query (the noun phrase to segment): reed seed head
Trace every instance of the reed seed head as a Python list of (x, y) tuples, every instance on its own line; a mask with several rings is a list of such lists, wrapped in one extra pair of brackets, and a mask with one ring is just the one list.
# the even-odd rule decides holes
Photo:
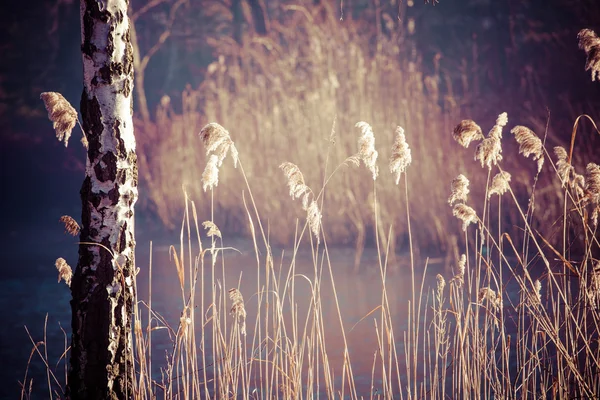
[(441, 274), (437, 274), (436, 276), (437, 282), (437, 293), (438, 299), (441, 299), (442, 297), (443, 291), (446, 285), (446, 282), (444, 278)]
[(466, 255), (464, 254), (462, 254), (459, 261), (458, 266), (459, 274), (464, 276), (466, 265)]
[(480, 302), (487, 300), (490, 305), (498, 312), (502, 307), (502, 301), (501, 297), (495, 291), (489, 287), (484, 287), (480, 289), (478, 298)]
[(451, 182), (451, 194), (448, 200), (448, 202), (451, 206), (458, 202), (466, 202), (470, 191), (468, 187), (469, 185), (469, 180), (462, 174), (461, 174)]
[(55, 264), (56, 268), (58, 271), (58, 281), (59, 283), (62, 278), (64, 280), (66, 284), (70, 287), (72, 278), (72, 270), (64, 258), (61, 257), (56, 259)]
[(213, 237), (215, 236), (221, 238), (222, 238), (221, 232), (215, 223), (211, 221), (205, 221), (201, 224), (207, 231), (206, 235), (209, 237)]
[(290, 162), (283, 162), (279, 167), (284, 173), (286, 177), (288, 186), (290, 191), (289, 192), (291, 198), (296, 199), (302, 197), (303, 210), (307, 210), (308, 204), (309, 194), (313, 192), (311, 190), (305, 183), (304, 178), (302, 173), (297, 165)]
[(406, 141), (403, 127), (397, 126), (395, 133), (395, 141), (392, 150), (389, 167), (391, 173), (395, 175), (395, 181), (398, 185), (402, 173), (406, 171), (412, 160), (411, 151)]
[(471, 223), (476, 223), (478, 220), (476, 213), (474, 209), (464, 204), (460, 203), (454, 206), (453, 211), (453, 215), (458, 218), (463, 222), (462, 228), (465, 232), (467, 228)]
[(600, 166), (594, 163), (590, 163), (586, 166), (585, 181), (585, 199), (589, 202), (596, 204), (600, 203)]
[(374, 180), (376, 180), (378, 173), (378, 167), (376, 163), (378, 156), (378, 152), (376, 151), (374, 146), (375, 140), (372, 128), (367, 122), (358, 122), (355, 126), (361, 130), (362, 135), (358, 139), (359, 155), (365, 165), (371, 172)]
[(491, 186), (488, 192), (488, 198), (491, 198), (492, 195), (496, 194), (499, 196), (503, 195), (509, 188), (509, 183), (511, 180), (511, 176), (509, 172), (502, 171), (496, 174), (492, 180)]
[(218, 158), (218, 167), (221, 167), (223, 161), (226, 157), (227, 153), (231, 151), (234, 164), (234, 167), (237, 167), (238, 159), (238, 152), (232, 140), (228, 131), (221, 125), (213, 122), (206, 125), (200, 131), (199, 135), (206, 148), (206, 153), (207, 157), (211, 153), (215, 153)]
[(60, 218), (60, 222), (64, 224), (66, 232), (73, 236), (77, 236), (80, 232), (80, 227), (78, 224), (71, 216), (65, 215)]
[(219, 169), (218, 171), (219, 157), (213, 154), (210, 156), (202, 176), (203, 189), (206, 193), (207, 188), (211, 190), (218, 185), (218, 179)]
[(508, 123), (507, 113), (505, 112), (499, 115), (494, 126), (490, 131), (487, 138), (486, 138), (477, 146), (476, 151), (475, 159), (480, 161), (482, 167), (486, 166), (491, 170), (492, 164), (495, 165), (503, 159), (501, 142), (502, 136), (502, 128)]
[(53, 124), (57, 139), (65, 144), (66, 148), (74, 126), (77, 122), (77, 112), (65, 98), (60, 93), (54, 92), (43, 92), (40, 96), (44, 103), (48, 113), (48, 117)]
[(540, 281), (538, 280), (537, 279), (534, 283), (534, 288), (535, 292), (534, 293), (538, 303), (541, 303), (542, 300), (541, 293), (542, 286)]
[(578, 34), (579, 44), (579, 48), (585, 51), (587, 57), (585, 70), (591, 70), (592, 77), (592, 81), (595, 81), (596, 77), (600, 78), (600, 39), (592, 29), (583, 29)]
[(307, 209), (307, 219), (309, 227), (311, 231), (316, 239), (318, 244), (320, 241), (320, 237), (319, 233), (322, 219), (322, 215), (315, 200), (313, 200), (310, 204)]
[(568, 156), (567, 152), (565, 148), (561, 146), (555, 146), (554, 149), (555, 156), (557, 157), (556, 167), (557, 169), (557, 173), (561, 181), (562, 187), (565, 187), (569, 181), (571, 175), (574, 171), (574, 169), (568, 161)]
[(482, 140), (484, 138), (483, 133), (479, 125), (472, 120), (468, 119), (460, 122), (454, 129), (453, 134), (453, 138), (462, 146), (466, 148), (469, 146), (472, 141)]
[(237, 288), (233, 288), (228, 291), (230, 299), (232, 302), (232, 306), (230, 312), (234, 317), (237, 323), (240, 330), (241, 335), (246, 335), (246, 324), (245, 322), (247, 314), (245, 308), (244, 300), (242, 294)]
[(532, 155), (532, 158), (535, 162), (537, 159), (538, 172), (540, 172), (544, 163), (543, 146), (542, 142), (532, 130), (524, 126), (516, 126), (511, 131), (515, 136), (515, 138), (519, 144), (519, 153), (523, 154), (526, 158)]

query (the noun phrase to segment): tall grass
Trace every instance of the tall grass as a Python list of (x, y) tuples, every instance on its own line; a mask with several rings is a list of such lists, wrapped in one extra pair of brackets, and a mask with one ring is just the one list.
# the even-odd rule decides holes
[[(413, 256), (400, 273), (409, 276), (412, 288), (404, 321), (398, 321), (389, 300), (388, 266), (391, 245), (382, 246), (379, 226), (391, 232), (391, 226), (378, 216), (379, 178), (386, 174), (379, 150), (385, 146), (368, 123), (360, 122), (355, 133), (359, 146), (337, 167), (324, 168), (320, 190), (307, 186), (303, 173), (294, 163), (283, 164), (279, 179), (281, 187), (287, 178), (291, 196), (289, 207), (295, 206), (306, 213), (301, 219), (287, 218), (288, 226), (295, 226), (291, 257), (274, 256), (250, 179), (245, 171), (244, 152), (223, 127), (213, 123), (204, 128), (200, 136), (223, 169), (230, 153), (245, 184), (241, 199), (254, 249), (256, 282), (249, 281), (242, 275), (233, 283), (226, 278), (228, 248), (215, 221), (215, 194), (229, 183), (226, 177), (204, 173), (202, 182), (211, 196), (211, 212), (203, 216), (184, 190), (184, 210), (179, 245), (169, 248), (180, 290), (181, 313), (175, 326), (152, 308), (152, 275), (148, 301), (137, 300), (135, 311), (136, 384), (134, 398), (345, 398), (589, 398), (600, 392), (599, 328), (600, 270), (597, 218), (600, 193), (600, 170), (591, 162), (583, 172), (571, 167), (572, 149), (557, 148), (548, 153), (540, 136), (520, 125), (511, 130), (519, 145), (520, 152), (535, 159), (529, 162), (532, 186), (540, 174), (551, 174), (563, 188), (565, 217), (556, 226), (563, 239), (563, 248), (556, 248), (532, 226), (536, 185), (527, 204), (517, 199), (501, 158), (514, 156), (501, 149), (507, 138), (507, 115), (502, 113), (488, 135), (474, 135), (481, 141), (474, 151), (488, 175), (483, 203), (474, 205), (469, 195), (472, 185), (464, 174), (455, 180), (447, 192), (448, 212), (463, 222), (464, 244), (452, 274), (429, 272), (429, 265), (419, 266)], [(336, 288), (340, 275), (349, 272), (332, 269), (326, 224), (335, 211), (325, 198), (336, 175), (350, 169), (349, 179), (366, 179), (371, 186), (382, 301), (357, 323), (373, 323), (374, 345), (369, 391), (354, 372), (365, 361), (349, 343), (348, 334), (351, 330), (342, 314)], [(397, 128), (389, 170), (398, 176), (397, 204), (405, 203), (407, 228), (410, 233), (411, 161), (410, 133)], [(500, 214), (511, 207), (521, 218), (525, 239), (517, 243), (504, 229), (501, 219), (496, 226), (490, 222), (491, 208), (498, 207)], [(153, 336), (166, 330), (172, 346), (164, 363), (153, 360)], [(298, 270), (302, 243), (309, 244), (313, 271)], [(455, 131), (456, 140), (465, 145), (461, 139), (475, 123), (464, 120)], [(324, 301), (333, 301), (334, 316), (324, 316)], [(582, 239), (583, 252), (571, 253), (570, 244)], [(577, 238), (570, 237), (568, 223), (581, 227)], [(314, 202), (319, 224), (314, 229), (315, 212), (309, 210)], [(323, 297), (325, 287), (334, 294), (331, 298)], [(369, 174), (360, 177), (361, 163)], [(330, 149), (337, 134), (330, 134)], [(339, 350), (343, 357), (330, 357)], [(481, 168), (475, 160), (471, 169)], [(23, 397), (27, 397), (25, 377)]]
[[(272, 25), (268, 36), (245, 36), (241, 45), (226, 38), (208, 38), (217, 51), (217, 60), (208, 66), (203, 83), (197, 88), (188, 87), (182, 94), (182, 105), (165, 97), (157, 107), (155, 120), (145, 124), (139, 121), (136, 127), (141, 148), (140, 171), (156, 210), (167, 225), (176, 225), (183, 201), (179, 187), (182, 181), (203, 212), (208, 212), (210, 201), (199, 184), (205, 159), (189, 134), (213, 120), (239, 132), (236, 142), (242, 151), (246, 150), (246, 173), (260, 189), (254, 194), (264, 216), (268, 217), (272, 240), (288, 244), (294, 237), (285, 219), (290, 209), (281, 199), (286, 189), (274, 183), (280, 180), (279, 163), (292, 159), (304, 171), (306, 182), (313, 185), (322, 180), (327, 157), (330, 165), (337, 165), (355, 150), (356, 138), (349, 133), (357, 120), (370, 121), (390, 141), (397, 123), (411, 133), (415, 172), (409, 175), (409, 183), (413, 189), (410, 199), (413, 221), (423, 221), (412, 234), (416, 249), (434, 249), (443, 254), (449, 246), (450, 236), (456, 235), (456, 223), (445, 211), (446, 182), (453, 178), (451, 171), (465, 168), (471, 157), (458, 155), (452, 150), (451, 137), (446, 134), (462, 116), (471, 114), (471, 106), (462, 102), (452, 91), (441, 93), (438, 87), (443, 79), (437, 71), (425, 76), (420, 57), (414, 50), (411, 34), (398, 27), (388, 35), (377, 34), (374, 23), (364, 24), (347, 18), (342, 24), (336, 16), (336, 9), (327, 2), (317, 6), (302, 2), (293, 5), (278, 1), (273, 6)], [(326, 201), (341, 212), (330, 216), (325, 229), (335, 244), (354, 244), (360, 252), (375, 226), (372, 191), (368, 180), (352, 178), (343, 172), (329, 183)], [(225, 232), (245, 232), (245, 214), (236, 189), (244, 180), (227, 165), (220, 173), (232, 186), (221, 187), (214, 204), (220, 218), (218, 222)], [(390, 246), (392, 255), (395, 246), (409, 248), (405, 217), (397, 212), (397, 192), (393, 177), (386, 174), (379, 179), (378, 198), (378, 218), (394, 223)], [(330, 128), (334, 119), (339, 133), (334, 146), (328, 150), (328, 139), (321, 134)], [(473, 174), (472, 182), (485, 183), (485, 174)], [(383, 158), (391, 155), (390, 145), (379, 149)], [(465, 71), (465, 86), (458, 92), (468, 92), (469, 76)], [(387, 244), (387, 232), (381, 226), (380, 237)], [(359, 174), (366, 177), (368, 173), (361, 170)]]
[[(321, 127), (337, 110), (321, 102), (332, 89), (320, 80), (289, 99), (283, 86), (273, 93), (247, 82), (268, 78), (255, 72), (253, 64), (270, 53), (232, 63), (219, 63), (212, 69), (221, 85), (212, 91), (186, 91), (182, 115), (175, 115), (166, 100), (161, 107), (155, 127), (144, 127), (156, 144), (144, 162), (155, 165), (152, 160), (175, 151), (181, 161), (154, 170), (146, 179), (153, 194), (181, 192), (173, 176), (186, 182), (181, 201), (184, 205), (179, 244), (169, 249), (179, 287), (181, 312), (176, 321), (158, 314), (152, 305), (152, 262), (149, 269), (149, 299), (136, 301), (134, 314), (136, 361), (135, 398), (412, 398), (590, 398), (600, 393), (600, 263), (597, 221), (600, 204), (600, 166), (589, 162), (584, 171), (573, 164), (578, 121), (574, 125), (570, 148), (546, 149), (546, 135), (512, 123), (503, 112), (486, 135), (476, 122), (464, 119), (453, 131), (433, 122), (429, 128), (441, 128), (443, 142), (472, 162), (454, 162), (442, 155), (449, 147), (430, 148), (428, 138), (414, 133), (423, 131), (429, 103), (414, 88), (422, 78), (401, 77), (393, 70), (387, 78), (399, 79), (404, 96), (415, 95), (403, 118), (365, 106), (375, 98), (369, 79), (385, 79), (366, 66), (358, 44), (339, 55), (334, 48), (311, 42), (289, 48), (297, 56), (311, 49), (316, 57), (351, 65), (345, 73), (365, 72), (347, 79), (353, 90), (340, 97), (354, 110), (371, 110), (366, 121), (400, 119), (405, 129), (359, 122), (353, 129), (338, 112), (335, 128), (328, 136)], [(343, 317), (338, 291), (339, 275), (349, 272), (333, 269), (329, 243), (350, 226), (361, 239), (372, 233), (378, 257), (381, 301), (356, 324), (371, 324), (375, 339), (369, 385), (359, 384), (365, 377), (356, 373), (364, 359), (348, 337), (353, 328)], [(458, 254), (451, 269), (433, 271), (426, 258), (422, 265), (416, 255), (421, 234), (445, 235), (446, 219), (462, 225), (463, 238), (456, 241)], [(235, 223), (246, 228), (253, 243), (254, 282), (241, 275), (233, 282), (227, 278), (229, 248), (219, 225)], [(404, 320), (397, 321), (389, 281), (389, 267), (399, 226), (406, 232), (410, 259), (397, 273), (409, 277), (411, 290)], [(540, 233), (536, 216), (542, 209), (537, 196), (547, 190), (560, 193), (561, 218), (551, 223), (550, 237)], [(204, 125), (199, 139), (188, 130), (203, 123), (196, 109), (200, 103), (233, 130), (233, 136), (219, 124)], [(282, 237), (283, 230), (293, 238), (289, 257), (274, 255), (270, 237)], [(156, 335), (166, 332), (171, 342), (163, 364), (152, 357)], [(172, 198), (160, 195), (156, 200), (159, 211), (170, 220)], [(254, 88), (240, 102), (221, 87)], [(260, 67), (282, 69), (293, 58), (273, 58)], [(311, 270), (298, 268), (303, 249), (309, 249)], [(314, 119), (303, 120), (299, 111), (311, 103)], [(523, 198), (515, 186), (528, 181), (529, 198)], [(320, 23), (300, 24), (296, 28), (320, 30)], [(525, 173), (506, 160), (520, 157)], [(49, 390), (58, 381), (57, 374), (47, 374)], [(315, 103), (296, 100), (309, 95), (315, 90)], [(238, 111), (251, 106), (253, 120)], [(449, 175), (444, 186), (431, 177)], [(333, 304), (333, 315), (324, 313), (328, 301)], [(170, 132), (169, 140), (161, 140), (158, 132)], [(21, 396), (28, 397), (26, 375)], [(243, 49), (251, 53), (265, 43)], [(206, 147), (206, 154), (198, 149), (202, 140)], [(204, 163), (204, 171), (189, 166)], [(300, 18), (317, 18), (306, 11)], [(47, 356), (38, 352), (50, 370)], [(346, 35), (353, 32), (344, 30), (332, 35)], [(282, 26), (280, 35), (292, 35)], [(196, 197), (207, 206), (197, 207)], [(432, 204), (431, 209), (414, 204)], [(341, 350), (342, 358), (331, 356)]]

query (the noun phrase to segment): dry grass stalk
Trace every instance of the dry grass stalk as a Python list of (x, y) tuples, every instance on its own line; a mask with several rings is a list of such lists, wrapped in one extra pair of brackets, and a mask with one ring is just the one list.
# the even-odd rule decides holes
[(67, 147), (70, 136), (74, 127), (77, 122), (77, 112), (65, 98), (60, 93), (54, 92), (43, 92), (40, 96), (44, 103), (48, 114), (48, 118), (52, 121), (56, 136), (59, 141), (64, 141), (65, 147)]
[(207, 231), (207, 233), (206, 233), (208, 237), (212, 237), (216, 236), (217, 237), (222, 238), (221, 232), (215, 223), (211, 221), (203, 221), (202, 225)]
[(465, 232), (467, 228), (471, 223), (476, 223), (478, 220), (476, 213), (474, 209), (464, 204), (460, 203), (454, 206), (453, 211), (453, 215), (458, 218), (463, 222), (462, 228)]
[(448, 197), (448, 202), (451, 206), (458, 202), (466, 203), (470, 191), (468, 187), (469, 185), (469, 181), (463, 174), (459, 174), (451, 183), (451, 194), (449, 198)]
[(233, 288), (229, 290), (229, 297), (232, 302), (232, 306), (230, 312), (234, 317), (237, 323), (240, 330), (241, 335), (246, 335), (246, 324), (245, 322), (247, 314), (245, 308), (244, 300), (242, 294), (237, 288)]
[(202, 176), (203, 190), (205, 191), (208, 189), (212, 190), (214, 187), (218, 186), (218, 177), (219, 171), (218, 169), (219, 159), (217, 155), (212, 154), (210, 156)]
[(472, 120), (462, 120), (454, 129), (453, 134), (453, 138), (462, 146), (466, 148), (469, 146), (472, 141), (476, 141), (484, 139), (483, 133), (479, 125)]
[(538, 172), (540, 172), (544, 163), (543, 146), (541, 139), (530, 129), (524, 126), (516, 126), (511, 131), (515, 136), (515, 138), (519, 144), (519, 153), (523, 154), (526, 158), (532, 155), (532, 159), (535, 161), (537, 160)]
[(591, 70), (592, 77), (592, 81), (595, 81), (596, 77), (600, 78), (600, 39), (592, 29), (583, 29), (578, 34), (579, 44), (579, 48), (584, 50), (587, 57), (585, 70)]
[(403, 127), (397, 126), (395, 133), (395, 141), (392, 150), (389, 167), (392, 174), (395, 174), (395, 183), (398, 184), (402, 173), (406, 171), (412, 160), (411, 151), (406, 141)]
[(374, 180), (376, 180), (378, 173), (378, 167), (376, 164), (378, 154), (374, 146), (375, 140), (372, 128), (368, 123), (360, 121), (355, 126), (360, 129), (362, 134), (358, 139), (359, 155), (365, 165), (371, 172)]
[(56, 259), (55, 263), (56, 269), (57, 269), (59, 274), (58, 277), (58, 281), (59, 283), (62, 278), (64, 280), (66, 284), (70, 287), (72, 278), (72, 270), (64, 258), (61, 257)]
[(502, 148), (501, 144), (502, 132), (502, 128), (506, 125), (508, 121), (506, 112), (499, 115), (494, 126), (489, 133), (488, 137), (486, 138), (477, 146), (476, 151), (475, 159), (480, 161), (482, 167), (486, 166), (491, 170), (492, 164), (495, 165), (502, 160)]
[(488, 192), (488, 198), (495, 194), (499, 196), (503, 195), (509, 188), (509, 183), (511, 180), (511, 174), (504, 171), (497, 173), (492, 180), (492, 183), (489, 191)]
[(77, 236), (80, 232), (80, 227), (76, 221), (70, 216), (66, 215), (65, 215), (60, 218), (60, 222), (64, 224), (66, 232), (73, 236)]

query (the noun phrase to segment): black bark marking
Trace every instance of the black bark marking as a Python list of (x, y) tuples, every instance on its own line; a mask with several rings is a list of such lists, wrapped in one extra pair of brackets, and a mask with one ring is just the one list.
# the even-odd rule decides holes
[[(123, 90), (124, 96), (129, 97), (133, 88), (133, 48), (131, 44), (130, 35), (130, 31), (128, 28), (125, 33), (123, 38), (125, 42), (125, 51), (122, 62), (123, 72), (129, 77), (125, 79)], [(133, 115), (133, 96), (131, 96), (132, 103), (131, 110)]]
[(107, 39), (106, 53), (110, 60), (113, 56), (114, 50), (114, 36), (115, 36), (114, 32), (115, 28), (112, 24), (109, 28), (109, 33)]
[(103, 3), (93, 0), (84, 0), (86, 12), (82, 17), (83, 34), (81, 50), (83, 54), (91, 58), (94, 52), (98, 50), (96, 46), (92, 44), (91, 38), (92, 39), (95, 21), (99, 21), (106, 23), (110, 20), (111, 14), (106, 10), (101, 10), (99, 6)]
[(121, 135), (121, 122), (117, 119), (116, 119), (113, 126), (114, 135), (116, 139), (116, 148), (118, 153), (121, 154), (125, 153), (125, 145)]
[(126, 240), (127, 226), (128, 226), (126, 221), (121, 227), (120, 232), (119, 230), (118, 245), (117, 251), (119, 252), (123, 252), (126, 248)]
[(100, 182), (112, 181), (116, 178), (117, 166), (116, 168), (117, 158), (116, 156), (111, 150), (103, 155), (101, 159), (94, 167), (94, 171), (97, 178)]
[(83, 128), (86, 133), (89, 145), (88, 146), (88, 156), (91, 161), (97, 159), (100, 152), (101, 145), (99, 140), (103, 130), (103, 127), (101, 117), (101, 110), (97, 98), (88, 99), (88, 96), (84, 88), (80, 103), (80, 109), (82, 116), (82, 122)]

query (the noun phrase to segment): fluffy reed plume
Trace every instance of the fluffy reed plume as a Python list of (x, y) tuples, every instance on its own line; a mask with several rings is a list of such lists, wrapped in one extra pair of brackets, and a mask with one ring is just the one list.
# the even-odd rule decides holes
[(587, 290), (588, 295), (591, 301), (594, 305), (594, 308), (597, 309), (600, 307), (600, 260), (592, 270), (590, 278), (590, 282), (589, 286)]
[(463, 284), (466, 265), (466, 255), (462, 254), (458, 262), (458, 273), (452, 278), (450, 282), (455, 283), (460, 287)]
[(221, 232), (220, 231), (216, 224), (215, 224), (211, 221), (203, 221), (202, 225), (207, 231), (207, 233), (206, 233), (208, 237), (212, 237), (216, 236), (217, 237), (222, 238)]
[(585, 198), (588, 202), (597, 204), (600, 203), (600, 166), (594, 163), (590, 163), (586, 166), (585, 181)]
[(307, 220), (310, 228), (318, 243), (320, 242), (320, 238), (319, 233), (322, 219), (322, 215), (315, 200), (313, 200), (308, 207), (307, 212)]
[(287, 184), (290, 190), (289, 193), (292, 199), (296, 199), (302, 197), (303, 210), (307, 210), (309, 197), (311, 190), (305, 183), (303, 175), (298, 166), (290, 162), (283, 162), (279, 167), (283, 171), (285, 175), (287, 180)]
[(406, 169), (410, 164), (412, 160), (411, 151), (406, 141), (403, 127), (397, 126), (395, 133), (395, 141), (392, 150), (389, 166), (390, 172), (395, 175), (395, 181), (398, 185), (402, 173), (406, 171)]
[(487, 300), (489, 304), (493, 306), (496, 311), (499, 311), (502, 306), (502, 299), (494, 290), (489, 287), (484, 287), (480, 289), (478, 298), (479, 302), (483, 302), (483, 300)]
[(245, 321), (247, 314), (245, 308), (244, 300), (242, 295), (240, 291), (236, 288), (229, 289), (229, 297), (232, 302), (232, 306), (230, 312), (234, 317), (238, 325), (241, 334), (245, 336), (246, 334), (246, 325)]
[(561, 181), (562, 187), (565, 187), (570, 181), (570, 177), (574, 170), (572, 166), (568, 161), (568, 154), (565, 148), (561, 146), (555, 146), (554, 149), (555, 156), (557, 157), (556, 167), (557, 169), (557, 173)]
[(188, 328), (191, 326), (192, 322), (190, 317), (189, 316), (189, 307), (186, 306), (184, 309), (180, 318), (180, 324), (179, 328), (178, 333), (181, 336), (187, 336), (188, 332)]
[(359, 153), (358, 154), (363, 161), (365, 165), (371, 172), (374, 180), (376, 180), (378, 173), (378, 167), (376, 164), (378, 154), (374, 146), (375, 140), (372, 128), (367, 122), (358, 122), (355, 126), (360, 129), (362, 134), (358, 140)]
[(449, 198), (448, 197), (448, 202), (451, 206), (458, 202), (466, 202), (470, 191), (468, 187), (469, 185), (469, 181), (463, 174), (459, 174), (451, 183), (451, 194)]
[(441, 274), (437, 274), (436, 276), (437, 282), (437, 295), (438, 299), (441, 299), (442, 298), (444, 287), (445, 289), (446, 282), (444, 278)]
[(213, 122), (206, 125), (200, 131), (199, 135), (206, 148), (206, 153), (207, 157), (212, 151), (218, 156), (218, 167), (220, 167), (228, 152), (230, 151), (234, 162), (234, 167), (237, 167), (238, 157), (238, 152), (232, 140), (228, 131), (221, 125)]
[(483, 133), (479, 125), (472, 120), (462, 120), (454, 129), (453, 134), (453, 138), (462, 146), (466, 148), (469, 146), (472, 141), (480, 140), (484, 139)]
[(219, 157), (213, 154), (210, 156), (202, 176), (203, 190), (206, 192), (207, 188), (211, 190), (218, 185), (218, 177), (219, 169), (218, 171)]
[(466, 255), (464, 254), (462, 254), (459, 261), (458, 266), (459, 274), (463, 276), (464, 276), (466, 265)]
[(43, 92), (40, 96), (44, 103), (48, 114), (48, 118), (52, 121), (56, 136), (59, 141), (64, 141), (65, 147), (67, 147), (70, 136), (74, 127), (77, 122), (77, 112), (65, 98), (60, 93), (54, 92)]
[(463, 222), (462, 228), (465, 232), (467, 228), (471, 223), (476, 223), (478, 220), (476, 213), (474, 209), (464, 204), (460, 203), (454, 206), (453, 211), (453, 215), (458, 218)]
[(584, 50), (587, 57), (585, 70), (591, 70), (592, 77), (592, 81), (595, 81), (596, 77), (600, 78), (600, 39), (592, 29), (583, 29), (578, 34), (579, 44), (579, 48)]
[(542, 286), (540, 281), (536, 279), (536, 280), (534, 283), (534, 294), (538, 304), (541, 303), (542, 300), (541, 293)]
[[(307, 220), (310, 229), (319, 244), (320, 238), (319, 234), (322, 216), (317, 204), (314, 199), (314, 195), (312, 191), (305, 183), (303, 175), (298, 166), (290, 162), (284, 162), (279, 166), (285, 174), (292, 199), (296, 199), (302, 197), (302, 207), (307, 213)], [(312, 202), (309, 203), (311, 193), (313, 198)]]
[(70, 216), (66, 215), (65, 215), (60, 218), (60, 222), (64, 224), (66, 232), (73, 236), (77, 236), (80, 232), (80, 227), (76, 221)]
[(509, 183), (511, 180), (511, 176), (509, 172), (502, 171), (495, 175), (492, 181), (490, 189), (488, 192), (488, 198), (491, 198), (492, 195), (496, 194), (499, 196), (503, 195), (509, 188)]
[(55, 262), (56, 269), (57, 269), (59, 274), (58, 277), (58, 281), (59, 283), (62, 278), (66, 283), (70, 288), (72, 276), (72, 269), (67, 263), (65, 259), (61, 257), (62, 258), (57, 258)]
[(540, 172), (544, 164), (543, 145), (541, 140), (535, 133), (525, 126), (516, 126), (511, 131), (515, 136), (515, 138), (519, 144), (519, 153), (523, 154), (526, 158), (532, 155), (532, 159), (535, 161), (537, 160), (538, 172)]
[(480, 161), (482, 167), (486, 166), (491, 170), (492, 164), (495, 165), (502, 160), (502, 149), (501, 144), (502, 132), (502, 128), (506, 125), (508, 121), (506, 112), (499, 115), (494, 126), (490, 131), (488, 137), (486, 138), (477, 146), (476, 151), (475, 159)]

